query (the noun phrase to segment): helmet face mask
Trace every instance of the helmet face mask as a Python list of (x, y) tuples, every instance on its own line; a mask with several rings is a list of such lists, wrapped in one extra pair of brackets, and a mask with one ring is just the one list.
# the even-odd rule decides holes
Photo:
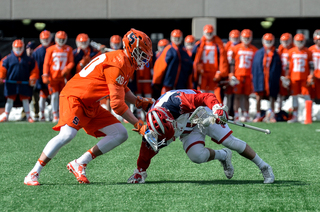
[(186, 36), (184, 43), (185, 47), (188, 49), (193, 49), (195, 41), (195, 38), (191, 35), (187, 35), (189, 36)]
[(183, 33), (178, 29), (176, 29), (172, 31), (171, 34), (170, 38), (171, 42), (178, 46), (179, 45), (182, 43), (183, 39)]
[(51, 35), (50, 31), (45, 30), (41, 32), (39, 38), (40, 36), (40, 43), (44, 46), (46, 47), (50, 45), (52, 39), (52, 35)]
[(214, 34), (214, 29), (212, 25), (208, 24), (209, 25), (205, 25), (203, 29), (203, 35), (207, 40), (211, 40), (213, 38)]
[(78, 49), (79, 48), (83, 50), (87, 49), (89, 45), (90, 41), (90, 40), (87, 34), (83, 33), (82, 33), (78, 35), (76, 39), (76, 44)]
[(320, 30), (319, 29), (315, 30), (315, 31), (313, 35), (313, 37), (314, 43), (318, 46), (320, 46)]
[(252, 39), (252, 34), (251, 30), (247, 29), (243, 29), (245, 30), (242, 30), (240, 37), (241, 42), (245, 44), (245, 45), (249, 45), (251, 43)]
[(263, 46), (269, 49), (269, 48), (273, 47), (275, 41), (274, 36), (270, 33), (266, 33), (262, 38), (262, 42)]
[(61, 47), (65, 45), (67, 41), (67, 34), (63, 31), (58, 31), (55, 36), (55, 41), (57, 45)]
[(117, 50), (121, 48), (121, 44), (122, 44), (121, 40), (122, 40), (120, 36), (118, 35), (113, 35), (110, 39), (110, 47), (115, 50)]
[(152, 49), (152, 43), (150, 38), (144, 33), (140, 31), (133, 29), (131, 29), (123, 38), (123, 47), (127, 55), (133, 63), (135, 65), (141, 68), (148, 63), (151, 58), (153, 54)]
[(24, 45), (23, 41), (18, 39), (19, 40), (15, 40), (12, 45), (12, 50), (17, 57), (21, 56), (23, 54), (24, 50)]
[(285, 48), (291, 47), (290, 46), (292, 42), (292, 35), (289, 33), (285, 33), (281, 35), (280, 40), (281, 45)]
[(229, 39), (234, 45), (239, 43), (240, 41), (240, 32), (237, 30), (232, 30), (229, 34)]
[(159, 52), (163, 51), (163, 50), (169, 43), (170, 42), (166, 39), (162, 39), (158, 42), (157, 49), (158, 47), (158, 51), (161, 51)]
[(304, 35), (302, 34), (296, 34), (294, 37), (294, 44), (297, 48), (302, 49), (305, 45), (306, 41)]

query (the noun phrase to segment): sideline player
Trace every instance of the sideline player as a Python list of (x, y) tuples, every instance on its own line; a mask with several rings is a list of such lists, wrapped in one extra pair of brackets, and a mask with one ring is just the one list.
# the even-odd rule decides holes
[(145, 65), (153, 55), (151, 39), (144, 33), (133, 28), (125, 34), (123, 39), (124, 45), (124, 50), (119, 50), (101, 54), (92, 61), (69, 81), (62, 91), (60, 97), (60, 118), (58, 124), (52, 128), (60, 133), (48, 142), (40, 157), (33, 168), (25, 178), (23, 182), (27, 185), (41, 185), (38, 181), (39, 175), (43, 167), (57, 154), (61, 147), (65, 145), (75, 137), (79, 129), (83, 128), (87, 134), (96, 137), (103, 137), (99, 142), (79, 158), (70, 162), (67, 166), (68, 170), (74, 174), (79, 183), (90, 183), (86, 176), (86, 167), (89, 162), (95, 158), (110, 151), (127, 140), (128, 134), (126, 129), (110, 112), (101, 106), (99, 100), (110, 94), (112, 109), (128, 121), (135, 127), (134, 131), (144, 134), (145, 128), (142, 121), (137, 119), (132, 113), (126, 104), (125, 100), (145, 110), (153, 103), (152, 99), (142, 98), (137, 97), (128, 89), (127, 85), (130, 77), (137, 68)]
[[(160, 97), (151, 107), (147, 114), (147, 121), (148, 129), (146, 132), (156, 136), (159, 148), (167, 146), (179, 136), (184, 150), (191, 161), (198, 164), (208, 162), (212, 160), (219, 160), (223, 166), (226, 177), (230, 180), (233, 176), (234, 170), (231, 161), (232, 154), (231, 150), (237, 151), (242, 156), (250, 160), (258, 166), (262, 173), (264, 178), (264, 183), (274, 183), (274, 175), (271, 166), (264, 162), (248, 144), (232, 135), (232, 131), (226, 123), (228, 118), (226, 106), (221, 105), (213, 93), (204, 93), (194, 90), (174, 90), (168, 92)], [(152, 159), (159, 151), (155, 152), (146, 141), (145, 137), (143, 137), (139, 155), (137, 162), (137, 169), (135, 169), (133, 175), (128, 179), (128, 183), (144, 183), (147, 176), (146, 171), (150, 164)], [(218, 115), (215, 123), (203, 128), (198, 125), (192, 125), (188, 120), (190, 116), (199, 106), (207, 106), (207, 110), (212, 109), (213, 114)], [(221, 144), (227, 148), (220, 150), (215, 150), (205, 147), (205, 141), (206, 135), (212, 138), (210, 139), (218, 144)]]
[(314, 87), (311, 92), (311, 98), (317, 102), (320, 100), (320, 29), (315, 30), (315, 31), (313, 35), (313, 39), (315, 44), (310, 47), (309, 48), (309, 49), (312, 53), (313, 61), (314, 65), (314, 69), (313, 76), (314, 85), (311, 85)]

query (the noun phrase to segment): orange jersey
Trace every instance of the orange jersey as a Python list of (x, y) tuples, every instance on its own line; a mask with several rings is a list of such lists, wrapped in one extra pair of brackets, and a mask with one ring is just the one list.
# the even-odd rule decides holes
[(316, 45), (312, 45), (314, 46), (309, 47), (309, 49), (312, 53), (313, 60), (314, 64), (314, 76), (319, 79), (320, 79), (320, 47), (319, 49)]
[(246, 47), (241, 43), (231, 48), (232, 58), (233, 59), (235, 60), (235, 70), (234, 75), (237, 76), (250, 76), (251, 74), (252, 62), (254, 55), (258, 49), (250, 43), (248, 47)]
[(207, 72), (214, 72), (214, 73), (219, 70), (219, 65), (218, 60), (219, 60), (218, 56), (218, 52), (217, 45), (214, 43), (210, 41), (206, 41), (205, 45), (204, 46), (200, 62), (202, 62), (204, 71)]
[(305, 80), (307, 80), (307, 78), (310, 73), (309, 64), (312, 60), (312, 52), (307, 49), (309, 48), (304, 48), (300, 50), (296, 47), (294, 47), (288, 51), (289, 74), (289, 75), (292, 81)]
[(232, 48), (233, 47), (238, 44), (240, 43), (238, 43), (234, 45), (233, 42), (229, 41), (225, 44), (225, 49), (227, 52), (228, 63), (230, 64), (232, 59), (232, 50), (231, 52)]
[[(122, 49), (116, 51), (110, 52), (100, 55), (94, 59), (84, 68), (69, 81), (63, 89), (60, 96), (70, 96), (77, 97), (88, 110), (93, 109), (99, 106), (102, 99), (110, 95), (112, 109), (118, 114), (121, 115), (129, 108), (125, 103), (125, 93), (130, 90), (127, 86), (130, 78), (135, 70), (128, 58)], [(113, 90), (111, 90), (111, 84)]]
[(62, 76), (62, 72), (63, 70), (67, 70), (67, 74), (70, 73), (70, 72), (74, 65), (74, 59), (71, 46), (65, 45), (62, 47), (57, 46), (59, 45), (54, 45), (47, 48), (43, 66), (43, 73), (44, 75), (48, 75), (50, 80), (60, 81), (64, 81), (64, 77)]
[(286, 70), (286, 69), (288, 62), (288, 52), (291, 48), (292, 47), (288, 48), (284, 48), (281, 43), (278, 48), (278, 53), (281, 59), (282, 65), (282, 72), (281, 76), (285, 76), (287, 75)]

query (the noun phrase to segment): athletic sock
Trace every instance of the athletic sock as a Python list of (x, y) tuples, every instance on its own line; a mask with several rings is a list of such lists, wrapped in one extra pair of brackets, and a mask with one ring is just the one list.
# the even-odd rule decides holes
[(266, 164), (258, 155), (257, 153), (256, 156), (252, 159), (252, 163), (253, 161), (259, 168), (260, 169), (266, 165)]
[(39, 175), (42, 169), (46, 164), (46, 163), (39, 159), (38, 160), (35, 165), (34, 167), (30, 172), (30, 173), (37, 172)]
[(222, 150), (213, 150), (215, 151), (215, 155), (214, 160), (222, 160), (222, 161), (226, 159), (226, 155), (227, 155), (226, 151)]
[(80, 157), (75, 161), (79, 164), (87, 164), (96, 157), (91, 151), (92, 150), (89, 150)]

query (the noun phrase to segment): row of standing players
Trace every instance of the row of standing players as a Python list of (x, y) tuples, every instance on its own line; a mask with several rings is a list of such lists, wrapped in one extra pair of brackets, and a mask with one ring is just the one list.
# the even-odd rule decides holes
[[(320, 99), (317, 95), (320, 83), (318, 66), (320, 47), (320, 31), (316, 30), (313, 35), (315, 44), (308, 49), (304, 46), (306, 41), (303, 34), (296, 34), (292, 43), (292, 34), (284, 33), (280, 39), (280, 45), (276, 51), (274, 45), (275, 37), (270, 33), (266, 33), (262, 39), (263, 47), (259, 50), (251, 44), (252, 38), (252, 31), (248, 29), (240, 31), (232, 30), (229, 35), (229, 42), (225, 44), (215, 33), (212, 25), (206, 25), (203, 30), (203, 37), (195, 43), (195, 38), (191, 35), (186, 36), (183, 44), (183, 33), (177, 29), (172, 31), (170, 37), (171, 43), (165, 39), (160, 40), (158, 44), (158, 50), (148, 65), (138, 70), (128, 86), (138, 95), (156, 98), (168, 91), (174, 89), (194, 88), (204, 92), (215, 93), (220, 102), (224, 101), (234, 112), (234, 119), (239, 121), (239, 108), (242, 112), (241, 121), (251, 121), (248, 113), (249, 107), (249, 95), (254, 91), (257, 101), (257, 113), (254, 122), (262, 121), (260, 110), (260, 101), (265, 98), (270, 100), (270, 107), (271, 111), (265, 119), (269, 122), (275, 122), (275, 101), (279, 96), (280, 110), (282, 101), (288, 94), (293, 96), (293, 118), (288, 122), (297, 122), (298, 100), (296, 95), (304, 95), (305, 99)], [(60, 31), (55, 34), (54, 44), (51, 33), (46, 30), (40, 33), (40, 39), (41, 45), (35, 48), (34, 43), (29, 42), (24, 52), (24, 43), (20, 40), (14, 41), (12, 52), (1, 60), (0, 73), (0, 83), (7, 81), (4, 92), (7, 99), (5, 110), (6, 116), (2, 118), (0, 122), (7, 121), (15, 100), (18, 94), (29, 122), (35, 121), (30, 117), (29, 100), (33, 94), (35, 105), (35, 118), (44, 121), (45, 117), (44, 112), (47, 98), (50, 96), (52, 111), (53, 122), (57, 122), (59, 118), (59, 94), (67, 81), (84, 67), (92, 60), (103, 52), (116, 50), (122, 47), (121, 37), (117, 35), (112, 36), (110, 40), (111, 49), (91, 41), (87, 34), (82, 33), (77, 36), (76, 41), (77, 48), (73, 49), (67, 45), (67, 35), (64, 31)], [(100, 102), (110, 111), (108, 97)], [(137, 116), (143, 119), (144, 112), (137, 110)], [(33, 89), (25, 83), (16, 83), (28, 81), (35, 88)], [(7, 75), (8, 70), (14, 74)], [(231, 99), (234, 95), (233, 106)]]

